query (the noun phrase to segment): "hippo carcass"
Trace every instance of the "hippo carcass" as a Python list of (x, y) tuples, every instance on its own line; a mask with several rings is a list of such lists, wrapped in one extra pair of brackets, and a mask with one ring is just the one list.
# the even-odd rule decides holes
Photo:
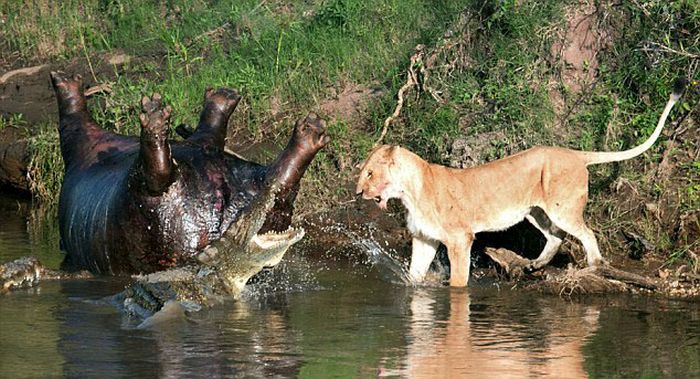
[[(141, 138), (120, 135), (100, 128), (89, 115), (81, 76), (69, 76), (53, 72), (51, 76), (58, 103), (61, 152), (65, 163), (65, 176), (59, 199), (59, 224), (62, 248), (67, 254), (61, 268), (69, 270), (86, 269), (99, 274), (146, 274), (174, 268), (221, 264), (234, 261), (236, 253), (262, 251), (269, 254), (248, 261), (254, 267), (276, 264), (289, 246), (301, 238), (303, 230), (290, 227), (294, 202), (301, 178), (315, 155), (330, 139), (325, 133), (325, 123), (312, 113), (297, 122), (289, 142), (275, 160), (267, 166), (246, 161), (224, 150), (228, 120), (241, 98), (234, 89), (206, 90), (203, 110), (197, 128), (183, 141), (168, 140), (168, 122), (172, 109), (163, 106), (160, 95), (142, 98)], [(230, 279), (235, 282), (246, 278), (247, 274)], [(225, 258), (217, 257), (223, 250), (228, 254)], [(222, 238), (233, 225), (227, 238)]]

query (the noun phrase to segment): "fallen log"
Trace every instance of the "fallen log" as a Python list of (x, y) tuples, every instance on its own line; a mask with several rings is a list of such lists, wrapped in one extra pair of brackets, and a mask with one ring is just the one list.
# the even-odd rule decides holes
[(589, 268), (594, 270), (596, 274), (604, 277), (610, 279), (618, 280), (625, 283), (652, 290), (658, 289), (658, 284), (657, 280), (647, 277), (632, 273), (617, 269), (609, 265), (591, 267)]
[[(529, 280), (523, 283), (525, 288), (537, 289), (552, 293), (569, 296), (580, 294), (621, 292), (631, 291), (634, 287), (654, 291), (659, 288), (659, 283), (655, 279), (621, 270), (608, 265), (603, 265), (577, 269), (572, 267), (556, 271), (548, 270), (544, 273), (529, 275)], [(531, 267), (532, 261), (504, 248), (486, 248), (485, 253), (502, 268), (511, 279), (521, 278)]]
[(36, 74), (46, 69), (49, 65), (37, 65), (39, 66), (27, 67), (18, 69), (7, 72), (0, 76), (0, 85), (5, 83), (13, 77), (18, 76), (31, 76)]

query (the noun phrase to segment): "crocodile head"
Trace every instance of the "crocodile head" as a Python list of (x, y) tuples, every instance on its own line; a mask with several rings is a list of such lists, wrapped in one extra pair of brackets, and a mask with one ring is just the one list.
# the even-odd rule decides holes
[(226, 291), (235, 297), (239, 295), (248, 280), (254, 275), (266, 267), (273, 267), (279, 263), (290, 246), (299, 241), (305, 234), (303, 228), (288, 227), (285, 231), (270, 231), (263, 233), (258, 233), (266, 220), (266, 216), (273, 206), (281, 185), (275, 182), (268, 186), (247, 208), (243, 213), (227, 230), (222, 237), (205, 248), (198, 256), (198, 260), (204, 264), (206, 270), (213, 270), (221, 281)]

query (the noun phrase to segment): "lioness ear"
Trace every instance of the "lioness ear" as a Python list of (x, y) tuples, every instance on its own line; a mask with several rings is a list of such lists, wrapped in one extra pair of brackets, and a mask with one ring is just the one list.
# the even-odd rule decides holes
[(384, 154), (384, 158), (386, 161), (387, 165), (392, 166), (394, 165), (396, 152), (398, 151), (397, 146), (388, 146), (385, 151)]
[(384, 147), (386, 145), (380, 145), (382, 146), (375, 147), (367, 154), (367, 158), (366, 158), (360, 162), (354, 167), (357, 169), (361, 169), (370, 159), (375, 153), (376, 152)]

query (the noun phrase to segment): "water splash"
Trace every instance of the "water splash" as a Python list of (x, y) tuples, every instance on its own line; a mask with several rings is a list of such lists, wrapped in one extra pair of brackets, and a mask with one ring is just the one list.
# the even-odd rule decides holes
[(283, 260), (276, 266), (272, 268), (267, 268), (255, 275), (247, 284), (242, 294), (243, 298), (249, 300), (260, 300), (274, 294), (303, 292), (323, 289), (319, 283), (315, 275), (312, 264), (305, 258), (296, 254), (291, 254), (287, 253)]
[(395, 256), (398, 253), (393, 249), (384, 248), (376, 241), (378, 240), (375, 236), (377, 229), (373, 223), (363, 224), (363, 234), (367, 234), (367, 236), (362, 236), (355, 231), (350, 229), (345, 224), (336, 224), (326, 227), (334, 232), (339, 233), (348, 238), (352, 245), (365, 255), (367, 259), (366, 263), (378, 269), (380, 274), (386, 281), (408, 285), (414, 285), (407, 266), (402, 260)]

